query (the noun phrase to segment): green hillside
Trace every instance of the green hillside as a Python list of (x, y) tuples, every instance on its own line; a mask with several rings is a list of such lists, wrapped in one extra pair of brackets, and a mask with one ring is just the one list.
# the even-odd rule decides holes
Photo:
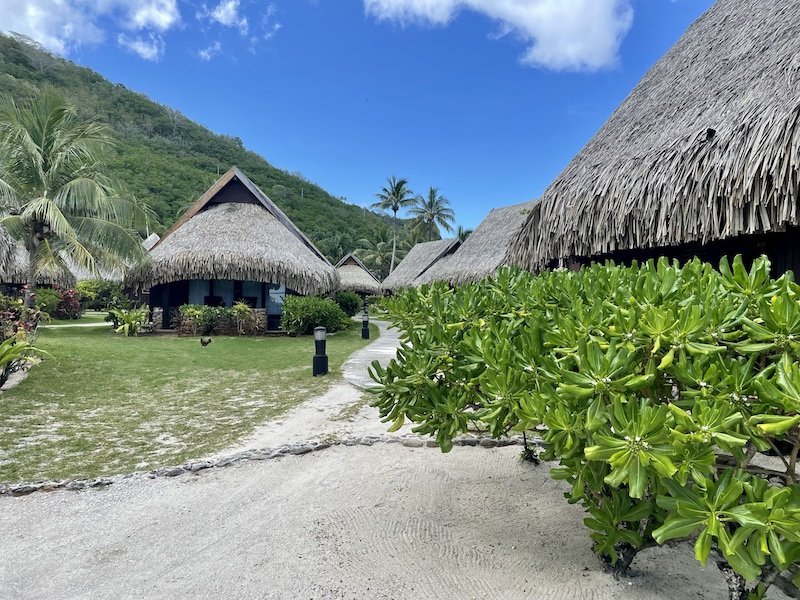
[[(219, 174), (236, 164), (333, 260), (356, 248), (356, 241), (362, 238), (375, 239), (378, 231), (389, 224), (387, 217), (344, 202), (303, 178), (272, 166), (261, 156), (244, 148), (240, 139), (214, 133), (170, 108), (156, 103), (120, 84), (113, 84), (94, 71), (54, 56), (32, 43), (0, 34), (0, 93), (21, 97), (30, 96), (43, 86), (50, 85), (62, 89), (85, 114), (96, 116), (111, 127), (118, 142), (112, 162), (114, 173), (131, 193), (151, 206), (160, 217), (159, 233), (174, 221), (177, 214), (210, 186)], [(376, 190), (383, 179), (383, 174), (376, 174)]]

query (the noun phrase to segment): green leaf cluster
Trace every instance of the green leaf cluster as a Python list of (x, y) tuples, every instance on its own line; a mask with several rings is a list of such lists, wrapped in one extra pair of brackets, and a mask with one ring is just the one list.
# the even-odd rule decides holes
[(444, 452), (450, 450), (455, 435), (475, 427), (497, 437), (523, 431), (540, 437), (547, 459), (559, 462), (551, 474), (569, 484), (568, 501), (584, 505), (595, 551), (612, 564), (628, 563), (639, 549), (673, 540), (694, 540), (696, 558), (704, 563), (711, 553), (752, 584), (749, 593), (757, 599), (780, 572), (796, 572), (800, 563), (800, 493), (795, 464), (800, 444), (800, 288), (789, 274), (773, 280), (767, 258), (758, 259), (748, 271), (738, 256), (731, 264), (724, 258), (718, 270), (695, 259), (682, 266), (664, 259), (628, 266), (594, 264), (577, 272), (562, 270), (534, 275), (510, 269), (501, 270), (495, 278), (453, 289), (441, 284), (410, 289), (382, 304), (402, 336), (398, 356), (385, 369), (374, 362), (371, 375), (382, 386), (375, 402), (384, 420), (398, 429), (407, 419), (415, 423), (414, 432), (433, 435)]

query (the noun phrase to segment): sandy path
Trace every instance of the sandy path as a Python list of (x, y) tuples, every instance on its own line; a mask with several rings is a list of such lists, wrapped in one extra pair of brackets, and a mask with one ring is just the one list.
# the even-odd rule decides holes
[(725, 598), (723, 583), (715, 568), (701, 569), (687, 551), (659, 550), (650, 554), (638, 577), (618, 582), (604, 572), (591, 552), (580, 508), (567, 505), (562, 498), (563, 486), (549, 478), (547, 470), (516, 461), (517, 449), (458, 448), (446, 456), (433, 449), (409, 449), (394, 443), (369, 447), (357, 446), (209, 471), (194, 477), (122, 482), (100, 492), (35, 494), (20, 498), (0, 498), (0, 579), (3, 599), (66, 598), (107, 598), (430, 599), (473, 598), (631, 599)]

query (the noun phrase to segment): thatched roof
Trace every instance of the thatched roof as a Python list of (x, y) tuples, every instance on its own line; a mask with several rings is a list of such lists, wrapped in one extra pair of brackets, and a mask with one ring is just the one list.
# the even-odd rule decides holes
[(547, 189), (539, 206), (532, 212), (512, 250), (513, 261), (526, 268), (538, 268), (562, 257), (599, 255), (622, 249), (656, 247), (708, 241), (759, 232), (778, 231), (800, 222), (798, 207), (800, 189), (800, 4), (795, 0), (718, 0), (646, 75), (596, 135)]
[[(24, 285), (27, 283), (30, 260), (28, 252), (24, 246), (20, 243), (15, 242), (13, 248), (11, 259), (4, 269), (0, 269), (0, 283), (18, 285)], [(44, 269), (36, 274), (36, 282), (40, 285), (56, 285), (65, 288), (69, 288), (74, 287), (76, 280), (75, 276), (68, 270)]]
[(233, 167), (212, 186), (164, 235), (151, 250), (151, 263), (132, 269), (127, 278), (128, 285), (144, 287), (187, 279), (226, 279), (280, 283), (302, 294), (322, 294), (336, 288), (338, 280), (337, 272), (324, 256), (270, 199), (237, 168)]
[(434, 281), (443, 281), (453, 284), (473, 282), (493, 275), (499, 267), (507, 264), (507, 255), (510, 245), (517, 237), (524, 222), (537, 201), (530, 201), (523, 203), (493, 209), (455, 252), (442, 258), (417, 278), (416, 284), (430, 283)]
[(459, 239), (455, 238), (421, 243), (415, 245), (382, 283), (382, 289), (386, 291), (393, 291), (405, 287), (419, 285), (414, 281), (423, 273), (439, 260), (457, 250), (461, 243)]
[(338, 273), (340, 282), (339, 289), (345, 291), (352, 291), (367, 294), (379, 294), (381, 290), (381, 284), (364, 264), (354, 254), (350, 253), (339, 261), (336, 265), (336, 269)]

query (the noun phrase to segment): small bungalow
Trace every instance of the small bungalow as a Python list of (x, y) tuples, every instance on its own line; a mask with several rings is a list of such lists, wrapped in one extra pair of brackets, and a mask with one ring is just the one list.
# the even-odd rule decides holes
[(742, 253), (746, 259), (767, 253), (776, 272), (800, 269), (800, 36), (800, 3), (793, 0), (719, 0), (691, 26), (665, 57), (655, 64), (599, 131), (544, 192), (541, 202), (530, 213), (510, 253), (514, 263), (530, 270), (610, 258), (624, 262), (664, 255), (684, 260), (696, 256), (716, 263), (722, 255)]
[(381, 290), (381, 283), (364, 264), (358, 257), (351, 253), (341, 259), (335, 266), (339, 276), (339, 290), (346, 291), (353, 291), (363, 296), (370, 295), (379, 295)]
[(218, 180), (163, 236), (150, 251), (151, 261), (130, 271), (127, 277), (127, 284), (147, 295), (154, 314), (161, 313), (161, 327), (168, 328), (175, 310), (185, 304), (228, 306), (241, 300), (268, 313), (267, 326), (277, 330), (285, 294), (325, 294), (337, 288), (338, 278), (336, 270), (316, 247), (268, 197), (237, 168), (233, 167)]
[(457, 238), (420, 243), (415, 245), (382, 283), (382, 291), (387, 292), (394, 292), (405, 287), (412, 287), (418, 285), (417, 278), (439, 261), (455, 252), (461, 246), (461, 241)]
[(498, 268), (508, 264), (507, 254), (511, 243), (518, 237), (520, 230), (532, 208), (537, 204), (536, 200), (493, 209), (455, 252), (441, 259), (418, 277), (415, 283), (419, 285), (436, 281), (443, 281), (453, 285), (477, 281), (494, 275)]

